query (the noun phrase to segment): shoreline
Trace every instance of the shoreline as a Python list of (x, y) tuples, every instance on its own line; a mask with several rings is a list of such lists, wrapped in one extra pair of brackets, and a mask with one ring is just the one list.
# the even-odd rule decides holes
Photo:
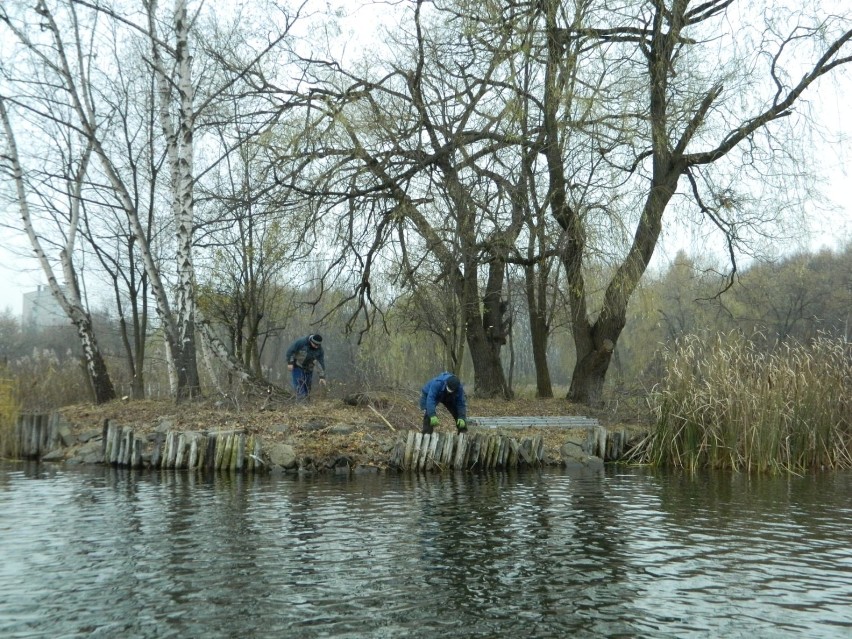
[[(606, 461), (616, 461), (642, 432), (624, 427), (613, 430), (603, 426), (575, 426), (571, 428), (471, 428), (466, 436), (440, 430), (429, 438), (394, 415), (401, 428), (376, 410), (346, 409), (346, 415), (333, 415), (326, 410), (326, 420), (317, 419), (310, 407), (301, 407), (303, 415), (281, 414), (252, 423), (251, 413), (218, 420), (212, 428), (197, 428), (198, 424), (175, 415), (146, 415), (144, 420), (122, 424), (119, 419), (130, 414), (107, 407), (77, 407), (48, 414), (20, 415), (14, 432), (16, 457), (69, 465), (96, 464), (133, 468), (192, 470), (226, 470), (245, 473), (345, 473), (503, 469), (531, 467), (560, 467), (599, 468)], [(381, 421), (366, 418), (373, 412)], [(102, 421), (96, 428), (94, 420)]]

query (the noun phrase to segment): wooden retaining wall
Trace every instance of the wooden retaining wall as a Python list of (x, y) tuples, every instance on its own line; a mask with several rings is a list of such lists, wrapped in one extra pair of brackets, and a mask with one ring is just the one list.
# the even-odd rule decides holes
[[(136, 435), (132, 429), (107, 420), (103, 426), (101, 451), (103, 463), (116, 467), (203, 470), (253, 471), (262, 467), (260, 439), (241, 430), (210, 432), (172, 432), (154, 434), (152, 441), (147, 435), (142, 438)], [(49, 414), (20, 415), (16, 424), (11, 452), (13, 456), (25, 459), (40, 459), (49, 453), (71, 444), (67, 424), (63, 423), (58, 413)]]
[[(101, 445), (103, 463), (118, 467), (199, 470), (228, 470), (234, 472), (259, 471), (264, 468), (261, 439), (242, 430), (209, 432), (182, 432), (172, 431), (139, 437), (131, 429), (107, 420), (103, 426)], [(543, 437), (539, 434), (517, 438), (498, 433), (478, 431), (463, 433), (435, 433), (428, 435), (410, 430), (406, 437), (398, 441), (391, 453), (389, 465), (397, 470), (418, 471), (505, 469), (542, 466), (545, 462)], [(51, 415), (20, 415), (16, 425), (13, 446), (20, 458), (40, 458), (70, 443), (68, 427), (56, 412)], [(608, 432), (602, 425), (575, 426), (586, 430), (585, 439), (580, 445), (584, 454), (597, 456), (606, 461), (617, 460), (623, 456), (628, 437), (625, 431)]]
[(541, 435), (519, 439), (501, 435), (481, 433), (440, 433), (426, 434), (410, 431), (405, 439), (398, 442), (391, 455), (390, 466), (401, 470), (424, 471), (491, 469), (500, 469), (541, 466), (544, 462), (544, 445)]
[(210, 432), (184, 432), (170, 431), (165, 434), (156, 434), (147, 463), (143, 462), (143, 452), (149, 443), (136, 437), (132, 429), (106, 421), (102, 441), (104, 463), (120, 467), (140, 468), (144, 466), (165, 469), (252, 471), (261, 469), (261, 439), (249, 434), (242, 430)]
[(25, 414), (19, 415), (15, 425), (14, 436), (10, 452), (14, 456), (22, 458), (39, 458), (63, 445), (63, 431), (59, 415), (55, 413), (51, 415), (37, 414)]
[[(434, 433), (430, 435), (410, 431), (405, 439), (399, 440), (391, 453), (390, 466), (399, 470), (420, 472), (428, 471), (491, 469), (507, 469), (542, 466), (545, 462), (543, 438), (540, 434), (518, 438), (485, 432), (451, 433)], [(625, 431), (609, 431), (596, 423), (577, 427), (585, 431), (585, 437), (580, 447), (585, 454), (599, 457), (606, 461), (619, 460), (624, 453), (629, 437)]]

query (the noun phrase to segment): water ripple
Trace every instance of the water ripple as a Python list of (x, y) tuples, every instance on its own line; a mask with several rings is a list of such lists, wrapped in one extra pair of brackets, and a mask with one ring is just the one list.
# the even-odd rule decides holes
[(836, 637), (852, 632), (852, 537), (848, 497), (852, 476), (843, 473), (821, 477), (752, 479), (724, 474), (695, 477), (624, 470), (577, 477), (557, 472), (481, 475), (302, 478), (193, 477), (185, 474), (137, 474), (104, 469), (52, 470), (26, 465), (0, 465), (0, 634), (4, 637), (171, 637), (176, 636), (447, 637), (533, 636), (538, 637)]

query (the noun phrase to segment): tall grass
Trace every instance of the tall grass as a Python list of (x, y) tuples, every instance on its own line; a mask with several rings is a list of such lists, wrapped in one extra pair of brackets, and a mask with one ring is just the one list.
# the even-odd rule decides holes
[(16, 458), (18, 454), (18, 442), (14, 436), (16, 423), (20, 409), (18, 394), (18, 386), (16, 380), (5, 378), (0, 378), (0, 458)]
[(47, 350), (34, 350), (33, 354), (8, 362), (4, 370), (0, 370), (0, 376), (15, 381), (17, 401), (22, 411), (31, 412), (46, 413), (66, 405), (83, 402), (91, 402), (92, 394), (83, 366), (78, 358), (70, 356), (60, 359), (54, 352)]
[(818, 468), (852, 468), (852, 345), (841, 340), (820, 338), (807, 345), (781, 344), (772, 352), (760, 352), (757, 346), (739, 333), (720, 334), (708, 344), (695, 336), (684, 337), (664, 353), (665, 369), (664, 380), (649, 399), (657, 421), (654, 432), (634, 453), (634, 459), (656, 465), (692, 469), (723, 468), (741, 471), (773, 471), (798, 472)]

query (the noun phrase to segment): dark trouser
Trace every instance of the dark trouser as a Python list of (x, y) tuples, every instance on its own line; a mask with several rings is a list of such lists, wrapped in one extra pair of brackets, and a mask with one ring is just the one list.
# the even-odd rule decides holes
[(295, 365), (292, 372), (292, 385), (298, 398), (303, 399), (307, 398), (312, 385), (312, 371), (308, 371)]

